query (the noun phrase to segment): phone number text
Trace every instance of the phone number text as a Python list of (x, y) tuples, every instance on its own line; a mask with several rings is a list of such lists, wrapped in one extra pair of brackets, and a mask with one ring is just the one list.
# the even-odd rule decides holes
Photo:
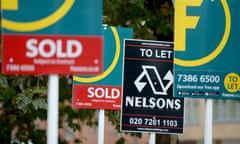
[(153, 126), (157, 126), (172, 127), (178, 127), (178, 122), (177, 120), (167, 119), (161, 119), (154, 117), (148, 118), (134, 117), (130, 117), (129, 120), (129, 124), (134, 125), (138, 125)]
[(180, 82), (189, 82), (198, 83), (196, 82), (205, 83), (209, 83), (214, 84), (214, 83), (216, 84), (220, 82), (220, 80), (221, 80), (219, 75), (205, 75), (189, 74), (177, 74), (177, 81)]

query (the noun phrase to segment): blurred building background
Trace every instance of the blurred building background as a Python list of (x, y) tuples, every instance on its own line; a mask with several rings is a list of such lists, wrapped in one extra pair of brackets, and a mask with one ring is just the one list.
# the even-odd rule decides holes
[[(240, 101), (234, 100), (213, 100), (213, 137), (214, 143), (212, 144), (240, 144)], [(180, 141), (181, 144), (203, 144), (204, 142), (204, 132), (205, 110), (205, 100), (203, 99), (192, 99), (186, 98), (185, 101), (185, 126), (184, 135), (183, 135), (179, 137)]]
[[(71, 128), (66, 125), (61, 129), (60, 130), (60, 138), (68, 141), (68, 144), (97, 144), (98, 142), (98, 127), (96, 126), (91, 127), (86, 125), (86, 124), (79, 121), (80, 124), (81, 122), (81, 131), (74, 132)], [(120, 139), (124, 139), (124, 144), (149, 144), (149, 133), (142, 133), (142, 134), (141, 138), (140, 138), (136, 136), (131, 136), (129, 132), (129, 134), (124, 133), (120, 133), (116, 130), (114, 124), (113, 126), (111, 122), (109, 122), (107, 117), (105, 117), (104, 128), (104, 144), (116, 144)], [(81, 142), (77, 142), (73, 140), (76, 138), (80, 138), (81, 140)]]
[[(234, 100), (213, 100), (213, 144), (240, 144), (240, 101)], [(185, 121), (184, 134), (179, 136), (180, 144), (204, 144), (204, 134), (205, 112), (205, 99), (197, 99), (185, 98)], [(105, 144), (112, 144), (116, 142), (119, 138), (124, 137), (126, 141), (125, 140), (125, 144), (149, 144), (149, 133), (143, 133), (141, 138), (137, 137), (132, 137), (123, 133), (120, 133), (115, 130), (113, 125), (107, 120), (107, 117), (105, 117), (105, 132), (104, 134)], [(69, 140), (75, 137), (80, 137), (84, 144), (93, 144), (97, 143), (97, 127), (89, 127), (83, 124), (82, 127), (81, 132), (74, 133), (71, 129), (66, 128), (62, 132), (62, 137)], [(74, 141), (71, 142), (74, 143)]]

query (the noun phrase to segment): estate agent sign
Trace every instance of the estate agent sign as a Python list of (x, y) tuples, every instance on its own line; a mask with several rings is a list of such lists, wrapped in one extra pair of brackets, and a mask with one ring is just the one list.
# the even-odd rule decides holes
[(30, 0), (26, 1), (16, 0), (1, 0), (2, 8), (2, 48), (3, 46), (2, 54), (2, 72), (5, 74), (31, 74), (29, 75), (40, 74), (98, 74), (102, 72), (103, 63), (102, 62), (103, 33), (102, 28), (102, 0), (60, 0), (56, 1), (42, 0)]
[(175, 4), (175, 43), (174, 51), (175, 49), (174, 64), (174, 78), (175, 82), (174, 87), (174, 96), (180, 97), (203, 98), (228, 99), (240, 99), (240, 64), (239, 60), (240, 56), (240, 42), (239, 44), (240, 31), (239, 27), (240, 23), (239, 19), (240, 9), (240, 0), (203, 0), (185, 1), (177, 0)]
[(140, 40), (136, 40), (127, 39), (125, 42), (124, 71), (123, 72), (123, 94), (122, 98), (121, 121), (121, 131), (134, 131), (164, 133), (168, 133), (183, 134), (183, 124), (184, 104), (184, 100), (181, 98), (173, 98), (173, 43), (171, 42), (154, 41)]

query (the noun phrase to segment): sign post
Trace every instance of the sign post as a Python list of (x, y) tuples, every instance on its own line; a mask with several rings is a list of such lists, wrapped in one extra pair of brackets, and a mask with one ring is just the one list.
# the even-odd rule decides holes
[(213, 123), (212, 125), (213, 120), (212, 115), (213, 117), (213, 100), (211, 99), (206, 99), (205, 106), (205, 122), (204, 126), (205, 124), (204, 131), (205, 131), (204, 134), (204, 144), (212, 144), (213, 142), (212, 135)]
[(155, 144), (156, 142), (156, 134), (154, 133), (150, 133), (149, 142), (149, 144)]
[(120, 125), (121, 131), (138, 132), (163, 133), (179, 134), (183, 134), (183, 124), (184, 104), (184, 100), (181, 98), (173, 98), (173, 73), (172, 75), (173, 68), (173, 42), (168, 42), (141, 40), (126, 39), (124, 43), (125, 44), (123, 78), (123, 89), (121, 113), (121, 121)]
[(58, 75), (51, 75), (49, 76), (48, 87), (48, 101), (47, 120), (47, 144), (58, 144), (58, 124), (59, 114), (58, 109), (59, 103), (58, 105), (59, 97), (59, 91), (58, 93), (59, 87), (59, 79)]
[(105, 113), (104, 115), (105, 111), (104, 109), (100, 109), (98, 112), (98, 144), (104, 144), (104, 121)]

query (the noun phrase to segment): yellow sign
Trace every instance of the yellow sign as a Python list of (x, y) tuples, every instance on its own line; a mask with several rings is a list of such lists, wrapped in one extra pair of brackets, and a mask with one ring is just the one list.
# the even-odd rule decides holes
[(224, 82), (224, 86), (227, 91), (233, 93), (238, 92), (236, 91), (240, 90), (240, 76), (236, 73), (231, 72), (233, 73), (228, 73), (225, 77)]
[[(190, 0), (177, 0), (176, 2), (175, 17), (175, 29), (174, 33), (175, 33), (174, 41), (175, 41), (174, 45), (174, 49), (177, 51), (187, 51), (186, 44), (185, 45), (186, 39), (186, 29), (188, 28), (195, 29), (197, 25), (199, 18), (199, 16), (186, 16), (186, 7), (189, 6), (201, 6), (202, 0), (188, 1)], [(201, 58), (193, 60), (185, 60), (178, 58), (174, 57), (174, 63), (181, 66), (191, 67), (198, 66), (205, 64), (213, 60), (221, 53), (225, 46), (228, 40), (230, 34), (231, 24), (231, 15), (227, 0), (221, 0), (225, 15), (225, 21), (226, 21), (224, 33), (220, 42), (218, 45), (212, 52), (205, 56)]]

